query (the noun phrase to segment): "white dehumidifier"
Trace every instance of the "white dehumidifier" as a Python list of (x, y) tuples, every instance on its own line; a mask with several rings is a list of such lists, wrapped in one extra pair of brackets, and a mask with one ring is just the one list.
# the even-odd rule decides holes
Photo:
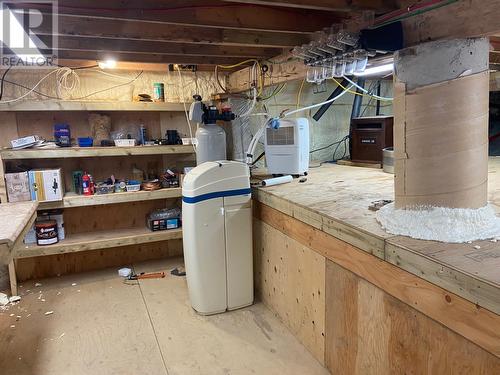
[(185, 176), (182, 189), (182, 201), (183, 243), (187, 282), (191, 305), (199, 313), (203, 315), (214, 314), (247, 306), (253, 303), (252, 213), (251, 206), (250, 174), (248, 166), (244, 163), (232, 161), (208, 161), (194, 168)]
[(265, 151), (267, 167), (269, 174), (300, 175), (307, 175), (309, 164), (309, 121), (305, 118), (300, 118), (289, 120), (279, 120), (280, 125), (277, 129), (271, 128), (266, 128), (265, 135)]

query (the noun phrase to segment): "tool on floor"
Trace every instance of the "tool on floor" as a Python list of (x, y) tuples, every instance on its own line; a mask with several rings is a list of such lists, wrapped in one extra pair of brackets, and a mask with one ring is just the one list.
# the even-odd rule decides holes
[(186, 276), (186, 272), (184, 267), (180, 266), (175, 268), (170, 271), (171, 275), (176, 276)]
[(154, 278), (164, 278), (165, 276), (165, 272), (155, 272), (149, 273), (141, 272), (140, 274), (136, 274), (132, 273), (128, 276), (128, 280), (151, 279)]

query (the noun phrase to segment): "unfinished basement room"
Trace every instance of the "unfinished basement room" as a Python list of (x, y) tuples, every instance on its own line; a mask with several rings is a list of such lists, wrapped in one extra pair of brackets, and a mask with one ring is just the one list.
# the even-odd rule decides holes
[(0, 0), (0, 375), (500, 375), (500, 0), (32, 0)]

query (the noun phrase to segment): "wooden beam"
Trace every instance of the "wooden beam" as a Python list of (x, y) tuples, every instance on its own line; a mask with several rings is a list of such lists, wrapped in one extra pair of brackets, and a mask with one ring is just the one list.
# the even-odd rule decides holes
[[(269, 68), (268, 74), (273, 78), (264, 80), (265, 86), (268, 86), (284, 82), (302, 79), (305, 77), (307, 68), (304, 64), (303, 61), (295, 59), (291, 54), (284, 54), (271, 59), (272, 62), (276, 62), (278, 63), (264, 62)], [(244, 68), (230, 74), (228, 78), (228, 89), (234, 93), (249, 90), (251, 86), (251, 79), (250, 68)]]
[(492, 47), (495, 51), (500, 51), (500, 37), (496, 36), (492, 36), (491, 38), (490, 36), (490, 43)]
[(494, 64), (496, 65), (500, 64), (500, 51), (494, 51), (490, 52), (489, 62), (490, 64)]
[(380, 0), (264, 0), (223, 0), (227, 2), (233, 2), (262, 5), (270, 5), (291, 8), (297, 8), (330, 11), (334, 11), (349, 12), (349, 11), (362, 9), (377, 10), (383, 12), (396, 9), (396, 4), (394, 1)]
[(411, 17), (402, 21), (406, 47), (429, 41), (444, 39), (474, 37), (494, 35), (500, 31), (500, 24), (498, 20), (498, 14), (499, 0), (459, 0), (458, 2), (447, 5), (416, 16)]
[[(83, 2), (79, 0), (59, 0), (57, 13), (76, 16), (102, 16), (122, 20), (152, 21), (176, 25), (195, 26), (261, 31), (274, 31), (304, 33), (313, 32), (341, 21), (349, 16), (346, 12), (328, 12), (313, 10), (283, 8), (266, 5), (258, 5), (234, 3), (229, 3), (222, 1), (205, 1), (201, 5), (199, 1), (191, 0), (186, 1), (178, 0), (167, 1), (151, 0), (123, 0), (119, 2), (112, 0), (90, 0)], [(29, 3), (29, 7), (45, 11), (49, 5), (42, 3), (38, 4)]]
[[(117, 64), (114, 70), (141, 71), (139, 70), (154, 72), (166, 72), (169, 68), (169, 63), (158, 63), (136, 62), (117, 61)], [(94, 60), (80, 59), (75, 60), (71, 59), (62, 59), (58, 59), (58, 63), (63, 66), (73, 67), (87, 67), (95, 64), (97, 62)], [(197, 64), (197, 71), (214, 71), (214, 65)]]
[(58, 53), (58, 59), (69, 60), (79, 60), (98, 61), (112, 59), (122, 62), (154, 63), (171, 64), (203, 64), (207, 65), (228, 64), (234, 64), (240, 62), (242, 58), (228, 57), (198, 56), (161, 54), (141, 53), (128, 53), (96, 51), (67, 51), (63, 50)]
[[(287, 48), (306, 43), (310, 40), (308, 35), (278, 32), (262, 32), (241, 30), (221, 29), (193, 26), (182, 26), (150, 22), (123, 21), (104, 17), (79, 17), (64, 15), (58, 16), (59, 24), (58, 36), (74, 36), (128, 40), (157, 41), (183, 43), (224, 45), (258, 47)], [(53, 30), (43, 24), (37, 31), (37, 35), (52, 35)]]
[[(282, 49), (272, 48), (246, 47), (236, 46), (206, 45), (202, 47), (195, 44), (159, 42), (157, 41), (147, 41), (101, 38), (62, 36), (58, 38), (58, 50), (72, 51), (113, 52), (156, 54), (199, 56), (228, 57), (237, 57), (241, 59), (252, 58), (262, 58), (271, 57), (281, 53)], [(41, 37), (42, 42), (51, 37)]]

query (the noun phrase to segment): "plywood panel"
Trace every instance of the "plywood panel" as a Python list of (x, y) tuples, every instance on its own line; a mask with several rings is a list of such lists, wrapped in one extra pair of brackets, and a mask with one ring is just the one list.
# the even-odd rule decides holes
[(272, 226), (295, 240), (343, 267), (383, 290), (388, 294), (409, 305), (431, 318), (437, 321), (500, 358), (500, 341), (499, 336), (500, 316), (473, 304), (463, 298), (368, 254), (315, 228), (283, 214), (269, 207), (256, 203), (254, 207), (254, 215), (261, 220)]
[(331, 261), (326, 261), (326, 323), (325, 356), (327, 368), (334, 374), (455, 374), (500, 374), (500, 360), (495, 356), (393, 297), (366, 281)]
[(166, 241), (98, 250), (94, 250), (77, 253), (70, 253), (32, 258), (23, 258), (16, 261), (16, 270), (19, 281), (49, 277), (66, 274), (100, 269), (108, 267), (113, 267), (130, 266), (131, 263), (144, 260), (157, 259), (182, 255), (182, 240), (170, 240)]
[(255, 220), (254, 227), (255, 282), (257, 295), (266, 305), (270, 307), (319, 361), (324, 364), (324, 335), (325, 301), (324, 293), (325, 283), (325, 258), (304, 246), (263, 222)]

